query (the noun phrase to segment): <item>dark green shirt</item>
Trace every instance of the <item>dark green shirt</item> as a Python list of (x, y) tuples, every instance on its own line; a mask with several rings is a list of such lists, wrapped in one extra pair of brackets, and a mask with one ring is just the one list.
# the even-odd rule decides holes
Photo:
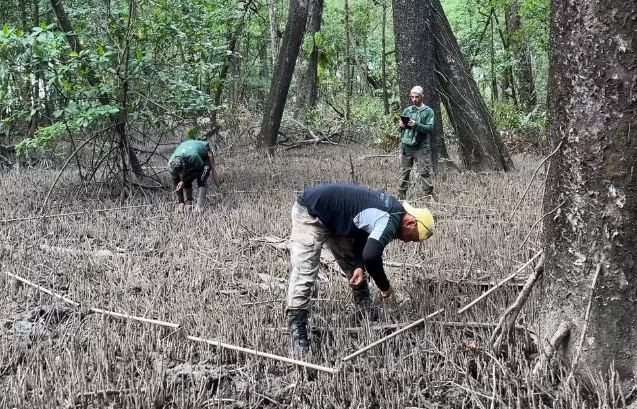
[(196, 140), (188, 140), (181, 143), (175, 150), (170, 159), (177, 157), (182, 157), (186, 163), (186, 169), (198, 170), (203, 169), (204, 165), (208, 160), (207, 155), (210, 150), (208, 143)]
[(412, 129), (405, 128), (401, 128), (401, 136), (400, 147), (405, 148), (420, 149), (426, 147), (429, 142), (429, 137), (433, 131), (434, 125), (434, 113), (431, 108), (423, 104), (419, 109), (413, 105), (403, 109), (402, 116), (413, 118), (416, 124)]

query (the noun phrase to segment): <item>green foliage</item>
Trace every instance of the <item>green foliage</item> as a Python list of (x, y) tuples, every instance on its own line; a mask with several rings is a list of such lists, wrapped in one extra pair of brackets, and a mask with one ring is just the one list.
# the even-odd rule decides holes
[[(531, 54), (533, 59), (535, 87), (540, 105), (546, 101), (546, 90), (548, 67), (549, 0), (518, 0), (522, 28), (514, 35), (508, 35), (506, 23), (506, 11), (509, 5), (513, 0), (490, 0), (486, 1), (468, 0), (447, 0), (442, 2), (443, 7), (461, 49), (468, 63), (478, 72), (483, 72), (484, 76), (476, 78), (478, 84), (485, 94), (490, 93), (491, 89), (491, 46), (494, 51), (494, 66), (496, 78), (501, 78), (506, 67), (510, 67), (516, 70), (519, 64), (515, 59), (511, 52), (505, 49), (502, 39), (511, 44), (522, 42)], [(491, 19), (493, 26), (487, 24), (492, 9), (496, 18)]]
[(400, 134), (396, 124), (400, 117), (400, 113), (396, 112), (388, 115), (383, 115), (379, 117), (380, 122), (377, 129), (376, 136), (373, 145), (377, 148), (387, 152), (392, 151), (398, 147), (400, 140)]
[[(148, 129), (156, 135), (181, 124), (192, 125), (187, 137), (197, 137), (202, 133), (196, 120), (217, 110), (222, 121), (225, 107), (247, 102), (255, 113), (264, 105), (271, 80), (272, 68), (268, 2), (239, 2), (235, 0), (157, 0), (94, 2), (62, 0), (83, 51), (74, 54), (55, 24), (55, 18), (47, 2), (40, 2), (41, 25), (25, 31), (17, 8), (9, 16), (0, 36), (0, 136), (24, 140), (19, 146), (21, 155), (39, 147), (51, 148), (68, 133), (90, 133), (110, 126), (114, 118), (126, 121), (127, 129)], [(483, 93), (489, 94), (491, 71), (491, 33), (488, 29), (481, 38), (487, 17), (493, 9), (499, 20), (493, 35), (495, 73), (500, 80), (504, 71), (517, 68), (519, 62), (503, 47), (499, 31), (506, 37), (505, 12), (511, 0), (441, 0), (462, 51), (473, 65), (476, 79)], [(345, 42), (343, 1), (325, 0), (321, 31), (304, 37), (302, 55), (309, 55), (315, 46), (318, 51), (319, 97), (340, 111), (344, 110), (344, 60)], [(350, 31), (359, 59), (373, 77), (381, 79), (382, 1), (349, 0)], [(544, 103), (548, 62), (547, 60), (549, 0), (519, 0), (523, 28), (508, 41), (523, 41), (532, 52), (539, 105)], [(394, 116), (383, 115), (382, 90), (371, 92), (361, 84), (352, 54), (351, 67), (353, 75), (351, 121), (361, 125), (361, 133), (368, 141), (383, 140), (388, 148), (398, 142)], [(543, 131), (543, 116), (537, 112), (525, 115), (515, 108), (496, 101), (495, 115), (500, 126), (514, 131), (526, 140), (541, 142)], [(387, 15), (386, 29), (387, 79), (390, 103), (396, 99), (397, 87), (391, 2), (385, 0)], [(276, 0), (276, 29), (283, 30), (287, 12), (284, 1)], [(238, 34), (235, 54), (227, 54), (228, 40)], [(318, 109), (307, 114), (308, 121), (321, 121), (324, 115)], [(220, 89), (225, 91), (219, 107), (214, 107), (214, 93)], [(220, 78), (221, 69), (229, 60), (232, 64), (225, 79)], [(299, 75), (305, 67), (299, 64), (294, 75)]]
[(511, 104), (500, 103), (495, 106), (494, 119), (498, 128), (506, 131), (510, 134), (509, 141), (512, 146), (516, 149), (521, 150), (531, 149), (540, 150), (546, 147), (546, 112), (536, 107), (532, 112), (526, 113)]
[[(29, 134), (17, 147), (18, 154), (25, 155), (36, 148), (52, 148), (60, 135), (85, 132), (98, 129), (126, 106), (124, 116), (117, 120), (128, 120), (133, 127), (136, 121), (142, 122), (139, 127), (156, 129), (170, 117), (173, 123), (204, 115), (215, 108), (211, 95), (215, 90), (214, 79), (226, 57), (226, 32), (236, 19), (239, 11), (219, 2), (192, 0), (180, 3), (179, 9), (170, 1), (138, 2), (134, 15), (130, 16), (128, 4), (122, 1), (110, 2), (108, 11), (100, 5), (64, 3), (83, 50), (78, 53), (71, 50), (63, 34), (58, 31), (54, 23), (44, 23), (26, 33), (6, 23), (0, 35), (0, 132), (4, 137)], [(31, 118), (39, 118), (33, 133), (27, 130)]]

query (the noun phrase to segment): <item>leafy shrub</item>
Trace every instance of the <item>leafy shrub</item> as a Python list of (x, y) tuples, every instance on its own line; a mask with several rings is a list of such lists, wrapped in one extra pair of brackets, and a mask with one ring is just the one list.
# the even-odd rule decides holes
[(518, 107), (510, 104), (502, 103), (498, 103), (495, 108), (494, 117), (496, 124), (504, 133), (509, 135), (507, 141), (511, 149), (515, 151), (538, 150), (543, 150), (546, 146), (546, 111), (538, 107), (528, 113), (524, 112)]

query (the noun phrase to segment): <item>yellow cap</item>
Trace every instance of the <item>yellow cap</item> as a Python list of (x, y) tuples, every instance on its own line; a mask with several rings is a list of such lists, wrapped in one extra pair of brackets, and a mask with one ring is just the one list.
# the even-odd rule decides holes
[(419, 241), (423, 241), (429, 238), (433, 234), (434, 228), (434, 220), (432, 214), (429, 209), (425, 208), (415, 208), (405, 201), (403, 201), (402, 204), (406, 212), (414, 217), (417, 221), (418, 230), (419, 236)]

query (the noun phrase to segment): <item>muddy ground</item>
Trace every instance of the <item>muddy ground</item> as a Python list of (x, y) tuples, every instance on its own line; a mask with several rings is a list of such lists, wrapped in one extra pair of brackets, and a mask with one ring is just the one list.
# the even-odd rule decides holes
[[(0, 407), (167, 408), (223, 407), (246, 408), (271, 407), (362, 408), (543, 407), (547, 401), (554, 407), (567, 407), (578, 398), (557, 402), (546, 385), (532, 383), (529, 374), (532, 350), (521, 340), (504, 364), (493, 361), (488, 349), (489, 329), (431, 324), (404, 334), (345, 365), (337, 375), (304, 370), (287, 364), (185, 340), (186, 334), (291, 357), (285, 328), (284, 297), (290, 266), (285, 242), (290, 232), (290, 211), (297, 194), (308, 186), (330, 181), (352, 181), (350, 153), (357, 183), (396, 194), (398, 159), (358, 144), (340, 146), (309, 146), (282, 152), (272, 162), (247, 153), (219, 156), (224, 182), (220, 188), (211, 188), (206, 212), (176, 214), (170, 190), (138, 192), (123, 202), (105, 186), (82, 187), (74, 170), (65, 171), (43, 212), (47, 215), (74, 214), (56, 217), (39, 218), (42, 203), (60, 168), (41, 167), (1, 173), (0, 210), (2, 219), (21, 219), (0, 223), (2, 271), (13, 273), (81, 304), (77, 308), (0, 273)], [(391, 332), (374, 326), (411, 322), (444, 307), (436, 321), (494, 323), (519, 291), (517, 285), (506, 287), (461, 316), (455, 311), (524, 263), (539, 249), (537, 221), (541, 213), (543, 169), (537, 176), (524, 199), (517, 205), (541, 159), (533, 156), (516, 156), (514, 173), (478, 173), (443, 170), (436, 173), (437, 203), (424, 202), (416, 186), (407, 197), (416, 205), (429, 205), (436, 218), (436, 234), (423, 244), (390, 243), (385, 253), (388, 275), (398, 293), (395, 299), (379, 305), (383, 313), (377, 323), (356, 316), (347, 284), (329, 259), (324, 262), (312, 309), (312, 363), (328, 367), (338, 366), (342, 357)], [(181, 324), (180, 331), (91, 312), (91, 307)], [(524, 309), (519, 323), (533, 329), (534, 299)], [(516, 285), (531, 271), (524, 271)]]

